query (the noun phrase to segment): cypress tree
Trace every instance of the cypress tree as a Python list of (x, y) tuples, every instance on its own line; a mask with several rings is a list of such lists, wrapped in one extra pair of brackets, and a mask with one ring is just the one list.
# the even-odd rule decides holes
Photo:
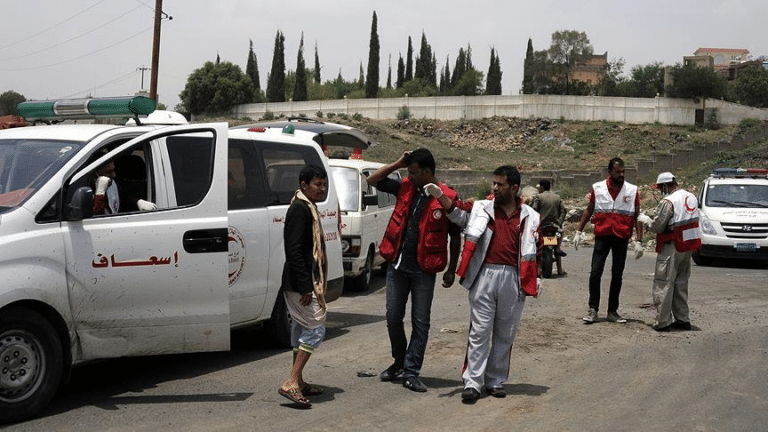
[(321, 82), (320, 68), (319, 56), (318, 52), (317, 43), (315, 45), (315, 56), (314, 77), (314, 82), (320, 84)]
[(285, 72), (284, 47), (285, 37), (279, 29), (276, 34), (273, 55), (272, 68), (268, 78), (267, 95), (267, 102), (285, 102)]
[(380, 55), (379, 38), (377, 32), (377, 16), (374, 10), (372, 20), (369, 48), (369, 54), (366, 83), (365, 88), (366, 98), (373, 98), (377, 97), (379, 82), (379, 71)]
[(308, 77), (307, 76), (305, 63), (303, 55), (304, 46), (303, 39), (303, 32), (302, 32), (297, 56), (296, 77), (296, 82), (294, 87), (293, 98), (294, 101), (306, 101), (308, 97), (307, 82)]
[(246, 69), (246, 75), (249, 76), (254, 86), (254, 97), (252, 102), (261, 102), (261, 95), (260, 82), (257, 59), (253, 50), (253, 43), (251, 39), (250, 41), (249, 51), (248, 55)]
[(407, 56), (405, 73), (404, 82), (412, 80), (414, 76), (413, 73), (413, 51), (411, 38), (409, 35), (408, 39), (408, 43)]
[(359, 78), (357, 83), (360, 90), (365, 89), (365, 79), (363, 66), (361, 60), (359, 67)]
[(456, 60), (454, 69), (453, 74), (450, 81), (451, 88), (455, 87), (458, 81), (467, 69), (467, 61), (466, 54), (463, 48), (460, 48), (459, 53)]
[(391, 55), (391, 53), (389, 54), (388, 67), (387, 86), (388, 90), (392, 88), (392, 79), (391, 81), (392, 75)]
[(489, 66), (486, 85), (486, 95), (501, 95), (501, 78), (500, 61), (497, 53), (494, 48), (491, 48), (490, 64)]
[(396, 87), (397, 89), (402, 88), (404, 82), (405, 70), (405, 66), (403, 58), (401, 54), (399, 56), (397, 71), (396, 83)]
[(528, 43), (525, 60), (524, 61), (524, 68), (522, 86), (522, 90), (523, 94), (534, 94), (534, 51), (531, 38), (529, 38)]

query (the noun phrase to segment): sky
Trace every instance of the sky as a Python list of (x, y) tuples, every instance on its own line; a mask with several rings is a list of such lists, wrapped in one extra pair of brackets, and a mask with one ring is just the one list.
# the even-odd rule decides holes
[[(768, 3), (764, 0), (584, 0), (579, 2), (562, 0), (515, 1), (511, 0), (464, 1), (448, 0), (162, 0), (162, 10), (173, 19), (162, 20), (158, 82), (158, 100), (173, 110), (190, 74), (218, 56), (245, 69), (250, 39), (253, 43), (259, 69), (261, 89), (266, 89), (273, 53), (275, 35), (279, 29), (285, 35), (285, 61), (287, 70), (295, 70), (300, 38), (304, 35), (304, 58), (308, 67), (314, 67), (315, 45), (319, 55), (322, 81), (334, 80), (340, 72), (345, 80), (357, 80), (361, 64), (367, 70), (372, 17), (376, 12), (380, 45), (380, 86), (386, 86), (391, 54), (392, 82), (396, 80), (398, 57), (406, 58), (409, 35), (417, 56), (424, 33), (436, 57), (438, 74), (447, 61), (452, 72), (459, 49), (471, 46), (473, 66), (487, 75), (492, 47), (497, 51), (501, 62), (503, 94), (519, 94), (528, 39), (536, 51), (549, 48), (553, 31), (572, 30), (586, 33), (596, 54), (608, 53), (609, 61), (624, 59), (624, 75), (629, 75), (632, 67), (657, 62), (672, 66), (701, 47), (747, 49), (754, 58), (768, 54)], [(151, 67), (155, 0), (26, 0), (4, 8), (0, 44), (0, 93), (12, 90), (31, 100), (132, 95), (149, 87)]]

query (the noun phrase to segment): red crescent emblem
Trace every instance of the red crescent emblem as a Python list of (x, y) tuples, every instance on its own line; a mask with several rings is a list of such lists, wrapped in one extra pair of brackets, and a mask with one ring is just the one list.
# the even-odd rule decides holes
[(684, 205), (687, 211), (687, 212), (692, 213), (696, 210), (696, 207), (689, 207), (688, 202), (687, 204), (689, 196), (686, 196), (684, 201)]

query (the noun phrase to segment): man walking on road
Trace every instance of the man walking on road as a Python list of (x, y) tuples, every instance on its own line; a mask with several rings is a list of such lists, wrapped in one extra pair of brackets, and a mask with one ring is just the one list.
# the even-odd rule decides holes
[(512, 346), (521, 318), (526, 296), (537, 296), (541, 289), (541, 279), (537, 278), (537, 259), (540, 255), (542, 244), (539, 228), (539, 214), (523, 203), (517, 195), (520, 184), (520, 174), (513, 166), (501, 166), (493, 172), (493, 199), (476, 201), (473, 205), (447, 198), (436, 185), (425, 186), (428, 193), (438, 198), (444, 209), (449, 210), (449, 219), (466, 228), (464, 245), (459, 271), (460, 283), (469, 290), (470, 322), (467, 352), (462, 376), (464, 383), (461, 400), (466, 403), (475, 403), (484, 387), (489, 396), (506, 397), (502, 384), (508, 379)]
[[(452, 199), (456, 196), (454, 191), (436, 180), (435, 173), (436, 163), (430, 151), (422, 147), (412, 152), (406, 152), (395, 162), (381, 167), (367, 178), (368, 183), (380, 190), (397, 196), (395, 207), (380, 245), (380, 254), (389, 262), (386, 281), (386, 310), (387, 326), (394, 363), (380, 374), (381, 381), (391, 381), (403, 374), (404, 380), (403, 386), (415, 392), (427, 392), (427, 387), (419, 378), (427, 343), (436, 274), (448, 267), (443, 276), (443, 287), (449, 287), (454, 283), (456, 265), (460, 248), (460, 228), (449, 222), (445, 211), (437, 200), (424, 193), (423, 186), (429, 183), (436, 183), (441, 192)], [(412, 302), (411, 309), (412, 335), (409, 344), (406, 336), (403, 321), (409, 294)], [(387, 177), (399, 168), (407, 168), (408, 176), (400, 182)], [(447, 254), (449, 232), (451, 236), (450, 247), (450, 263)]]
[(574, 238), (574, 245), (577, 250), (584, 235), (583, 230), (587, 222), (591, 220), (594, 226), (595, 242), (593, 250), (589, 283), (588, 311), (583, 321), (588, 324), (597, 322), (601, 290), (601, 280), (608, 254), (612, 255), (611, 279), (607, 312), (607, 320), (611, 322), (626, 323), (625, 319), (618, 314), (619, 300), (629, 241), (633, 233), (633, 226), (636, 230), (636, 236), (634, 240), (635, 260), (643, 256), (642, 240), (642, 224), (637, 221), (640, 207), (638, 187), (625, 181), (625, 169), (623, 160), (617, 157), (610, 160), (608, 167), (608, 176), (606, 180), (597, 182), (592, 185), (588, 206), (581, 218), (579, 228)]
[[(553, 226), (557, 228), (558, 232), (562, 234), (563, 225), (566, 215), (566, 211), (562, 201), (559, 195), (550, 191), (551, 183), (548, 179), (543, 179), (539, 182), (538, 189), (539, 193), (534, 198), (531, 207), (540, 214), (541, 220), (541, 227)], [(562, 236), (557, 236), (557, 246), (554, 252), (558, 275), (564, 276), (568, 273), (562, 269), (562, 257), (567, 255), (561, 248)]]
[(656, 312), (653, 328), (658, 331), (668, 331), (672, 329), (691, 330), (688, 305), (688, 282), (691, 270), (691, 254), (701, 247), (700, 232), (698, 220), (698, 202), (696, 196), (679, 187), (673, 174), (669, 172), (664, 172), (658, 175), (654, 188), (659, 189), (664, 197), (657, 208), (655, 217), (650, 224), (649, 230), (657, 234), (656, 261), (653, 288), (653, 302)]

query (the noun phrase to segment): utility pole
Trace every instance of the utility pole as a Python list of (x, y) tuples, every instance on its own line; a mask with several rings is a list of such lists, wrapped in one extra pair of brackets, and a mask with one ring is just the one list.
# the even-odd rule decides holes
[(143, 92), (144, 88), (144, 72), (151, 69), (142, 65), (142, 66), (136, 69), (141, 71), (141, 86), (140, 88)]
[(162, 0), (156, 0), (155, 3), (154, 30), (151, 72), (150, 92), (149, 97), (157, 103), (157, 85), (159, 61), (160, 37), (161, 30), (162, 10)]

